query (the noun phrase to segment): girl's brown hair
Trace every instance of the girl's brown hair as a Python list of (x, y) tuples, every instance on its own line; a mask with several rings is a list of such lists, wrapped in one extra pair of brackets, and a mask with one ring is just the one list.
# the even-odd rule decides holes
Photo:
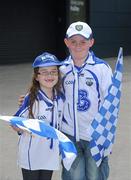
[[(33, 110), (33, 105), (35, 101), (36, 99), (37, 101), (37, 95), (39, 88), (40, 90), (40, 85), (38, 81), (36, 79), (38, 74), (39, 68), (39, 67), (35, 68), (34, 67), (34, 71), (32, 79), (31, 85), (28, 91), (29, 95), (29, 118), (34, 118), (33, 112), (32, 108)], [(54, 87), (54, 90), (55, 88), (58, 95), (60, 92), (60, 88), (61, 84), (60, 80), (61, 82), (60, 73), (58, 69), (58, 81)]]

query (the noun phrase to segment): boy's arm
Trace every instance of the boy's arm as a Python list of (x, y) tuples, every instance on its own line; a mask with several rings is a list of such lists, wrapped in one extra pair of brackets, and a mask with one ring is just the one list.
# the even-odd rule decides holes
[(19, 107), (21, 106), (24, 100), (25, 96), (26, 95), (20, 95), (18, 99), (18, 103)]

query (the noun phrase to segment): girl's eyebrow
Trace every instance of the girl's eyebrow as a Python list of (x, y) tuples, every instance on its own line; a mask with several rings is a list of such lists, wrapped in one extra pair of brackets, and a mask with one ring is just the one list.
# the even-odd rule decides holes
[(56, 68), (52, 69), (39, 69), (42, 71), (48, 71), (57, 70), (59, 69)]

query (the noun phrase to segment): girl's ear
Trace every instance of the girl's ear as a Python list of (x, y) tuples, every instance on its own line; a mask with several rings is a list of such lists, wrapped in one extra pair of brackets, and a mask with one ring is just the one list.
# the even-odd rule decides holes
[(35, 80), (38, 81), (39, 81), (38, 77), (35, 77)]

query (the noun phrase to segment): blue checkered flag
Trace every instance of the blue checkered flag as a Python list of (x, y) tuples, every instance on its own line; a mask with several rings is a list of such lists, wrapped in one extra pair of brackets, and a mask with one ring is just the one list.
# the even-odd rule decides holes
[(123, 66), (123, 50), (124, 49), (120, 48), (116, 65), (112, 80), (112, 83), (110, 87), (109, 86), (108, 94), (105, 98), (103, 104), (100, 108), (95, 118), (91, 124), (91, 128), (90, 126), (91, 131), (91, 135), (92, 139), (90, 142), (90, 147), (92, 156), (98, 166), (100, 165), (103, 158), (104, 157), (112, 153), (112, 145), (113, 147), (116, 131), (116, 127), (118, 119), (118, 114), (120, 105), (121, 89), (122, 76)]
[(38, 135), (44, 137), (50, 138), (53, 139), (57, 139), (59, 142), (59, 149), (62, 156), (63, 164), (67, 170), (69, 170), (72, 164), (76, 157), (77, 153), (76, 149), (74, 145), (69, 139), (69, 138), (62, 133), (58, 130), (51, 126), (45, 123), (44, 121), (36, 119), (27, 119), (22, 117), (12, 116), (0, 116), (0, 120), (3, 120), (8, 122), (13, 126), (15, 126), (28, 132), (33, 134), (34, 135)]

